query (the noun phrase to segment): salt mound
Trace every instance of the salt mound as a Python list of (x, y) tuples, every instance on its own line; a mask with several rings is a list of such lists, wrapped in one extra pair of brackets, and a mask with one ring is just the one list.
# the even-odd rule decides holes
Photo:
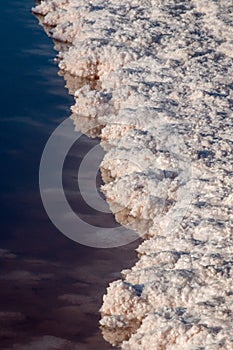
[(33, 11), (38, 14), (49, 35), (56, 40), (56, 46), (60, 51), (58, 55), (59, 66), (75, 99), (75, 104), (72, 108), (72, 116), (77, 129), (82, 130), (92, 129), (89, 135), (100, 135), (106, 155), (102, 163), (103, 189), (107, 199), (119, 222), (134, 228), (145, 240), (138, 248), (139, 260), (132, 269), (123, 271), (121, 280), (111, 283), (105, 296), (101, 310), (102, 318), (101, 323), (105, 339), (125, 350), (186, 349), (233, 350), (233, 236), (232, 186), (233, 182), (232, 121), (233, 89), (233, 29), (232, 6), (228, 0), (207, 1), (143, 0), (127, 0), (122, 4), (114, 0), (95, 0), (88, 2), (81, 0), (47, 0), (41, 2)]

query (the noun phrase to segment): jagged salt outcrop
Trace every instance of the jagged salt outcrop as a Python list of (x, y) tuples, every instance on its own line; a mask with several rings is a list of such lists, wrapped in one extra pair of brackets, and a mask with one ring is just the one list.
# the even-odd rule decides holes
[(95, 0), (88, 2), (81, 0), (47, 0), (41, 2), (33, 11), (38, 14), (49, 35), (56, 40), (60, 68), (75, 99), (72, 114), (76, 128), (86, 130), (91, 129), (90, 135), (100, 135), (106, 155), (102, 163), (103, 191), (118, 221), (135, 229), (145, 240), (138, 248), (139, 259), (135, 266), (122, 272), (122, 279), (110, 284), (101, 309), (103, 333), (105, 339), (125, 350), (186, 349), (233, 350), (233, 224), (232, 195), (233, 175), (232, 129), (233, 85), (233, 7), (228, 0), (181, 1), (171, 0), (127, 0), (123, 3), (112, 0)]

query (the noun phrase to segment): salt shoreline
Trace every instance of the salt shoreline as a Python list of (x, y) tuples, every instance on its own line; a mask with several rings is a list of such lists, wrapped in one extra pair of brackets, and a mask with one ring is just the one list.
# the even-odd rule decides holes
[(233, 319), (232, 266), (233, 243), (232, 234), (232, 208), (233, 162), (231, 133), (232, 129), (233, 81), (233, 46), (231, 40), (233, 36), (232, 9), (228, 1), (173, 1), (128, 1), (121, 5), (114, 1), (46, 0), (33, 10), (42, 16), (42, 23), (50, 27), (48, 34), (58, 41), (60, 68), (66, 74), (80, 78), (80, 86), (71, 86), (75, 99), (72, 114), (76, 128), (82, 131), (92, 127), (92, 135), (100, 135), (103, 147), (107, 152), (102, 164), (103, 190), (112, 209), (119, 208), (116, 215), (118, 221), (135, 229), (145, 240), (138, 248), (139, 260), (133, 268), (122, 272), (122, 279), (110, 284), (101, 309), (103, 333), (105, 339), (125, 350), (184, 349), (233, 349), (232, 323)]

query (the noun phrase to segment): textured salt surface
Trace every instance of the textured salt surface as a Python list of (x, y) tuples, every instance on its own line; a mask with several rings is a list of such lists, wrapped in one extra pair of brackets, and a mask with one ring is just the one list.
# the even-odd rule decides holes
[(122, 279), (110, 284), (101, 309), (103, 333), (105, 339), (125, 350), (183, 349), (232, 350), (233, 346), (233, 270), (232, 203), (233, 165), (232, 142), (233, 68), (233, 7), (228, 0), (214, 1), (136, 0), (126, 1), (122, 4), (116, 1), (46, 0), (33, 10), (42, 16), (41, 20), (47, 31), (57, 42), (59, 65), (76, 102), (72, 109), (72, 116), (77, 129), (86, 130), (92, 128), (91, 134), (101, 136), (103, 146), (107, 152), (102, 164), (103, 190), (118, 221), (137, 230), (145, 240), (138, 248), (139, 260), (133, 268), (122, 272)]

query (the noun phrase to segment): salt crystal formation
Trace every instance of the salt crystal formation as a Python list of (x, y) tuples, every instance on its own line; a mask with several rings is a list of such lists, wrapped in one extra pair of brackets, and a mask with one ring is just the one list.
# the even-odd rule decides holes
[(105, 339), (124, 350), (233, 350), (233, 267), (232, 207), (233, 199), (232, 189), (233, 179), (232, 129), (233, 83), (233, 6), (230, 0), (127, 0), (123, 2), (112, 0), (44, 0), (34, 9), (49, 35), (56, 40), (60, 68), (75, 99), (72, 114), (76, 127), (93, 135), (100, 135), (103, 146), (107, 152), (102, 164), (103, 190), (118, 221), (137, 230), (144, 240), (138, 249), (139, 259), (135, 266), (122, 272), (122, 279), (110, 284), (101, 309), (101, 323)]

